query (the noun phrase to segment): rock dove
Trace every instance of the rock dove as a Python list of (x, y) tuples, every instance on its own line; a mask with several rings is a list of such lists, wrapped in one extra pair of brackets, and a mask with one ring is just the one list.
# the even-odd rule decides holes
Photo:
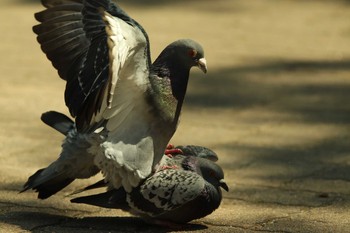
[[(199, 158), (195, 155), (177, 155), (170, 157), (164, 155), (160, 163), (156, 172), (151, 175), (138, 186), (128, 193), (122, 188), (110, 190), (104, 193), (80, 197), (70, 200), (74, 203), (83, 203), (108, 208), (113, 208), (125, 210), (142, 217), (149, 222), (162, 225), (168, 225), (168, 223), (185, 223), (195, 219), (201, 218), (211, 213), (218, 208), (222, 200), (221, 187), (228, 192), (228, 187), (224, 180), (224, 173), (220, 166), (211, 161), (213, 152), (207, 158), (203, 152)], [(201, 147), (191, 146), (190, 150), (212, 152), (211, 150)], [(103, 186), (103, 181), (84, 189), (90, 189)]]
[[(64, 160), (76, 161), (78, 157), (86, 156), (86, 160), (94, 164), (85, 163), (87, 170), (92, 169), (86, 176), (90, 175), (100, 169), (112, 187), (117, 188), (123, 186), (126, 191), (131, 191), (132, 187), (137, 187), (142, 180), (149, 176), (162, 157), (168, 143), (175, 132), (186, 92), (190, 69), (196, 65), (206, 74), (207, 67), (202, 46), (191, 39), (181, 39), (169, 44), (151, 65), (149, 38), (144, 29), (111, 0), (42, 0), (42, 3), (47, 9), (34, 15), (40, 24), (33, 27), (42, 50), (58, 71), (60, 77), (66, 81), (65, 102), (75, 120), (75, 135), (67, 136), (59, 159), (45, 169), (41, 169), (31, 177), (23, 189), (36, 189), (39, 193), (39, 198), (47, 198), (70, 183), (73, 178), (64, 181), (60, 178), (65, 169), (61, 164), (74, 167)], [(55, 179), (61, 186), (47, 192), (43, 187), (44, 183)]]

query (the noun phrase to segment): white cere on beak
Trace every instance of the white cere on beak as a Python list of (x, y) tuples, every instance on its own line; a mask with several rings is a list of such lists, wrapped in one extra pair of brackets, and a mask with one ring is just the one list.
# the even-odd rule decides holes
[(207, 66), (206, 59), (204, 58), (200, 58), (198, 61), (198, 67), (205, 73), (207, 73)]

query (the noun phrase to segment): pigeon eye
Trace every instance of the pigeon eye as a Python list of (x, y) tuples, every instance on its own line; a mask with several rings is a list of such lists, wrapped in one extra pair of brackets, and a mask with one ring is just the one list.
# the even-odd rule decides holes
[(194, 58), (195, 56), (196, 58), (197, 53), (198, 52), (194, 49), (191, 49), (189, 52), (189, 56)]

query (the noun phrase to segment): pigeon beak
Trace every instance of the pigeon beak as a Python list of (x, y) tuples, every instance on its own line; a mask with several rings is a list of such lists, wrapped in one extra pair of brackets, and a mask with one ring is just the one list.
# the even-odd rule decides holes
[(221, 187), (226, 191), (229, 192), (229, 188), (225, 181), (222, 179), (219, 181)]
[(205, 73), (207, 73), (207, 67), (206, 60), (205, 58), (201, 58), (199, 59), (197, 64), (200, 69)]

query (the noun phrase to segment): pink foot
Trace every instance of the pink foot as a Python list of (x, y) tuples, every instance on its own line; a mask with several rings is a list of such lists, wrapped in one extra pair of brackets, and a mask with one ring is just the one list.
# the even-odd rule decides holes
[(174, 155), (183, 154), (183, 151), (180, 149), (175, 148), (173, 144), (168, 144), (164, 153), (166, 155), (170, 158), (174, 157), (172, 156)]
[(170, 165), (163, 165), (165, 166), (161, 166), (160, 169), (160, 170), (171, 169), (178, 169), (178, 166), (174, 165), (168, 166)]
[(168, 156), (171, 157), (174, 155), (183, 154), (183, 151), (180, 149), (175, 148), (173, 149), (166, 149), (164, 153)]

